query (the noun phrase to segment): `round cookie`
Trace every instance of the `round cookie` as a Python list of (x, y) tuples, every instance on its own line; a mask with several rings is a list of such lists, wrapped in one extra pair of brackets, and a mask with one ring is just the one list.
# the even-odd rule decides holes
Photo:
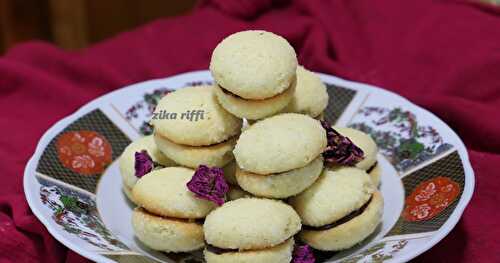
[(287, 204), (280, 201), (267, 199), (251, 198), (241, 198), (227, 203), (210, 213), (206, 218), (203, 226), (205, 235), (205, 239), (207, 243), (218, 248), (248, 250), (269, 248), (278, 245), (293, 236), (300, 230), (301, 226), (300, 218), (294, 210)]
[(358, 130), (350, 128), (342, 127), (334, 127), (340, 134), (347, 137), (357, 146), (363, 150), (364, 154), (364, 159), (354, 165), (360, 169), (364, 170), (368, 172), (372, 178), (375, 185), (378, 186), (380, 182), (380, 176), (381, 170), (377, 162), (377, 157), (378, 147), (377, 145), (370, 135)]
[(161, 251), (170, 252), (187, 252), (196, 250), (202, 248), (204, 245), (203, 228), (201, 224), (178, 219), (161, 217), (150, 214), (141, 208), (137, 208), (133, 211), (132, 218), (132, 225), (134, 232), (138, 239), (150, 248)]
[(124, 185), (122, 188), (122, 190), (127, 198), (133, 203), (136, 204), (136, 203), (133, 198), (132, 192), (132, 188), (128, 188), (130, 187)]
[(261, 119), (275, 114), (279, 112), (289, 104), (293, 97), (295, 92), (295, 80), (290, 87), (281, 93), (266, 99), (252, 100), (244, 99), (233, 94), (229, 93), (218, 86), (213, 87), (215, 94), (220, 104), (229, 112), (238, 117), (253, 120)]
[(194, 194), (188, 190), (186, 185), (191, 179), (194, 173), (194, 170), (182, 167), (169, 167), (164, 169), (155, 170), (144, 176), (138, 181), (133, 189), (133, 198), (137, 204), (153, 214), (166, 217), (185, 218), (189, 219), (202, 218), (206, 216), (209, 212), (215, 208), (215, 204), (207, 200), (196, 198)]
[(224, 89), (245, 99), (262, 99), (269, 98), (281, 93), (289, 87), (295, 77), (297, 64), (297, 60), (295, 52), (292, 46), (284, 38), (273, 33), (259, 30), (250, 30), (236, 33), (227, 37), (217, 45), (212, 54), (210, 65), (210, 70), (216, 82)]
[(317, 74), (308, 70), (301, 66), (298, 66), (296, 76), (297, 82), (295, 92), (291, 101), (284, 109), (283, 112), (294, 112), (308, 115), (314, 118), (318, 118), (328, 105), (329, 96), (326, 89), (326, 85), (321, 80)]
[(257, 122), (241, 133), (233, 152), (239, 167), (243, 170), (262, 175), (285, 172), (294, 169), (304, 167), (319, 156), (324, 150), (327, 144), (326, 133), (319, 121), (305, 115), (293, 113), (287, 113), (274, 116)]
[(180, 165), (186, 166), (194, 169), (203, 164), (209, 166), (223, 167), (234, 159), (232, 151), (236, 143), (236, 137), (231, 138), (223, 142), (209, 146), (192, 146), (177, 144), (162, 136), (156, 133), (155, 132), (154, 138), (157, 146), (161, 152)]
[(294, 245), (294, 239), (290, 237), (287, 241), (273, 247), (266, 249), (259, 250), (241, 251), (227, 252), (219, 254), (209, 251), (206, 247), (204, 251), (204, 256), (207, 263), (260, 263), (264, 262), (281, 263), (287, 263), (291, 262)]
[(323, 158), (320, 156), (306, 166), (278, 174), (266, 175), (260, 175), (244, 171), (238, 168), (236, 171), (236, 178), (241, 188), (257, 196), (272, 198), (286, 198), (297, 194), (303, 191), (312, 184), (314, 183), (321, 173), (323, 169)]
[(380, 223), (383, 212), (384, 201), (380, 192), (376, 191), (373, 194), (369, 204), (363, 212), (359, 215), (342, 224), (327, 230), (302, 230), (299, 235), (301, 239), (315, 249), (327, 251), (335, 251), (349, 248), (357, 244), (372, 234)]
[(332, 169), (324, 169), (322, 174), (314, 184), (298, 195), (290, 198), (290, 203), (301, 217), (303, 224), (310, 226), (317, 227), (329, 224), (339, 219), (360, 208), (369, 200), (375, 189), (370, 177), (365, 171), (352, 167), (337, 167)]
[(120, 172), (125, 186), (129, 188), (133, 188), (138, 179), (135, 175), (135, 153), (144, 150), (146, 150), (153, 161), (161, 164), (165, 166), (170, 166), (175, 165), (175, 162), (166, 157), (164, 154), (162, 154), (155, 144), (153, 136), (149, 135), (141, 138), (134, 141), (126, 147), (124, 151), (121, 155), (119, 159), (119, 164)]
[[(194, 146), (204, 146), (216, 144), (226, 140), (240, 133), (242, 124), (242, 120), (231, 114), (218, 104), (214, 94), (212, 86), (197, 86), (179, 89), (163, 97), (159, 102), (156, 108), (151, 122), (154, 127), (155, 133), (159, 134), (173, 142), (179, 144)], [(199, 112), (199, 115), (193, 115), (191, 120), (187, 119), (192, 116), (185, 113), (189, 112)]]

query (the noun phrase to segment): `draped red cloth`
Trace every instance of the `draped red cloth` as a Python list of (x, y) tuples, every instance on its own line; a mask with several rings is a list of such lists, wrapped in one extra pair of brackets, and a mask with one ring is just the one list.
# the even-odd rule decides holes
[(63, 51), (47, 43), (32, 42), (16, 46), (0, 59), (0, 162), (2, 183), (0, 189), (0, 262), (82, 262), (86, 260), (57, 242), (31, 212), (24, 197), (22, 185), (23, 170), (41, 135), (54, 123), (96, 97), (128, 84), (198, 69), (207, 69), (212, 50), (222, 38), (233, 32), (250, 28), (270, 30), (284, 36), (293, 44), (299, 56), (300, 63), (313, 70), (379, 86), (396, 92), (435, 113), (453, 128), (466, 143), (476, 175), (476, 188), (474, 196), (458, 225), (444, 240), (418, 258), (416, 262), (500, 262), (499, 222), (500, 186), (500, 119), (498, 113), (500, 109), (500, 8), (466, 1), (434, 0), (405, 1), (395, 0), (368, 1), (354, 0), (279, 0), (207, 0), (201, 2), (190, 14), (176, 18), (162, 19), (80, 51), (73, 52)]

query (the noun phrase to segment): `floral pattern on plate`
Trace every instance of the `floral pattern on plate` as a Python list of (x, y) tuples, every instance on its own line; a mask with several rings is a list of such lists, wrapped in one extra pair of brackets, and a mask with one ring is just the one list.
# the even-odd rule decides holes
[(124, 244), (112, 236), (99, 217), (95, 202), (91, 198), (86, 198), (72, 190), (54, 185), (44, 185), (40, 187), (40, 201), (52, 211), (52, 219), (67, 232), (77, 236), (81, 239), (101, 249), (112, 251), (118, 251), (129, 250)]
[(85, 130), (80, 131), (73, 131), (64, 133), (57, 139), (56, 146), (59, 159), (64, 166), (78, 174), (87, 175), (99, 174), (103, 172), (106, 167), (112, 162), (112, 148), (109, 142), (103, 136), (96, 132)]
[(358, 112), (360, 119), (356, 119), (348, 126), (362, 131), (371, 135), (378, 145), (381, 152), (394, 166), (397, 171), (402, 173), (452, 148), (451, 144), (444, 142), (443, 138), (434, 127), (426, 125), (419, 124), (415, 114), (399, 107), (391, 108), (369, 106), (361, 108)]

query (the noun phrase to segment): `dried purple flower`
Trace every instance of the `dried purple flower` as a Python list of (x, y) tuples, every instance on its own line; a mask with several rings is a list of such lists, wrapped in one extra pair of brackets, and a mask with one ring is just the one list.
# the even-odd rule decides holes
[(225, 194), (229, 191), (229, 187), (227, 183), (224, 178), (224, 174), (222, 169), (217, 167), (210, 168), (205, 165), (200, 165), (196, 170), (191, 180), (187, 184), (188, 189), (192, 192), (195, 193), (196, 197), (208, 200), (213, 202), (220, 206), (224, 203)]
[(292, 263), (313, 263), (315, 262), (315, 258), (313, 253), (312, 250), (309, 245), (298, 245), (296, 244), (294, 248), (293, 254), (293, 258)]
[(154, 167), (154, 163), (152, 159), (146, 150), (143, 150), (139, 152), (135, 152), (135, 176), (139, 178), (143, 177), (146, 174), (152, 171)]
[(339, 133), (329, 125), (326, 121), (322, 121), (321, 123), (327, 134), (327, 149), (322, 153), (326, 163), (342, 165), (353, 166), (364, 158), (364, 152), (357, 146), (348, 138), (344, 136)]

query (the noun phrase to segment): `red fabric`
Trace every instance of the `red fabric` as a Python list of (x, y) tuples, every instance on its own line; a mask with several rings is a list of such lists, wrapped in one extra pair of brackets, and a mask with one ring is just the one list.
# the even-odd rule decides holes
[(500, 11), (494, 7), (467, 2), (427, 0), (411, 1), (389, 0), (380, 1), (324, 0), (273, 1), (269, 0), (249, 1), (208, 0), (200, 3), (194, 12), (186, 16), (161, 20), (78, 52), (66, 52), (45, 43), (35, 42), (20, 45), (10, 50), (0, 61), (0, 160), (2, 184), (0, 191), (0, 262), (76, 262), (84, 260), (54, 240), (30, 211), (24, 198), (22, 183), (24, 165), (33, 152), (40, 136), (57, 121), (91, 100), (121, 86), (153, 78), (164, 77), (188, 71), (207, 68), (212, 50), (223, 37), (238, 30), (257, 28), (273, 31), (286, 37), (296, 49), (301, 63), (310, 69), (377, 85), (396, 92), (435, 113), (451, 126), (466, 143), (477, 179), (475, 194), (460, 223), (445, 239), (429, 251), (417, 258), (416, 262), (500, 262), (499, 229), (496, 224), (500, 219), (498, 211), (500, 179), (497, 173), (500, 162), (500, 123), (498, 115), (500, 104)]

